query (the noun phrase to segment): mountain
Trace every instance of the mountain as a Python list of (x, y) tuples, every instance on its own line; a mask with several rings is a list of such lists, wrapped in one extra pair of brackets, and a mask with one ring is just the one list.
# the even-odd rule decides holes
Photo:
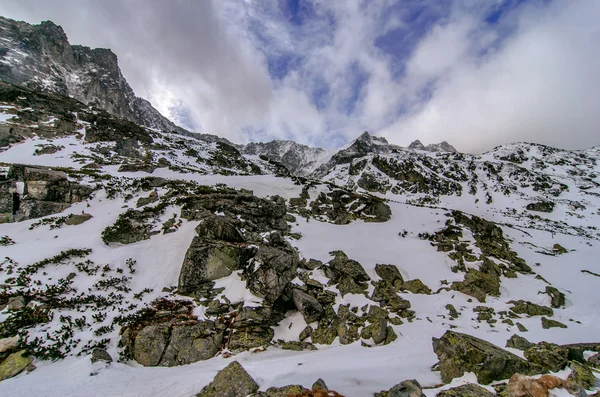
[[(47, 43), (49, 33), (28, 33), (31, 54), (44, 53), (43, 62), (31, 55), (21, 57), (22, 66), (3, 67), (0, 85), (0, 345), (0, 396), (241, 396), (274, 397), (311, 393), (307, 389), (329, 387), (346, 396), (510, 396), (535, 388), (547, 396), (587, 395), (599, 389), (594, 378), (600, 361), (598, 269), (600, 202), (600, 147), (573, 151), (524, 142), (503, 145), (481, 155), (458, 153), (445, 144), (401, 148), (366, 132), (340, 149), (327, 151), (287, 141), (235, 145), (217, 136), (173, 132), (136, 119), (126, 82), (118, 72), (90, 84), (98, 87), (94, 98), (72, 96), (63, 69), (84, 80), (89, 66), (101, 60), (74, 61), (62, 38)], [(22, 23), (17, 30), (58, 30), (49, 22), (34, 27)], [(7, 64), (16, 65), (14, 48), (4, 51)], [(15, 44), (14, 31), (5, 42)]]
[(455, 153), (458, 151), (454, 147), (447, 142), (443, 141), (437, 144), (430, 144), (425, 146), (418, 140), (414, 140), (408, 147), (409, 149), (429, 151), (432, 152), (448, 152)]
[(0, 46), (0, 80), (13, 84), (37, 88), (72, 97), (84, 103), (102, 108), (114, 115), (147, 127), (160, 130), (186, 132), (163, 116), (147, 101), (136, 96), (121, 72), (118, 63), (117, 57), (110, 49), (93, 48), (77, 45), (71, 45), (63, 29), (49, 20), (36, 25), (0, 17), (0, 28), (2, 39)]

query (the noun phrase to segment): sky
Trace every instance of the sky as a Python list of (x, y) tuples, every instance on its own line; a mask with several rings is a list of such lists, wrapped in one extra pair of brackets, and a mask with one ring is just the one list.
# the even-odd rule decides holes
[(447, 140), (460, 151), (479, 153), (501, 144), (520, 141), (535, 142), (568, 149), (581, 149), (600, 144), (600, 0), (339, 0), (119, 0), (1, 0), (0, 15), (33, 23), (50, 20), (62, 26), (72, 44), (110, 48), (118, 55), (121, 70), (137, 95), (148, 99), (160, 112), (187, 129), (223, 136), (237, 143), (289, 139), (313, 146), (335, 149), (366, 131), (403, 146), (417, 139), (426, 144)]

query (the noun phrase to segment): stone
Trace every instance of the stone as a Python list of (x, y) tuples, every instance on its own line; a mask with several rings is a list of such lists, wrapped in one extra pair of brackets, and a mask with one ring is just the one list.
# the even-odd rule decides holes
[(318, 320), (324, 316), (324, 310), (321, 304), (312, 296), (298, 289), (294, 289), (292, 294), (294, 303), (299, 312), (302, 314), (307, 324)]
[(464, 277), (464, 281), (456, 281), (452, 283), (451, 288), (453, 290), (458, 291), (471, 296), (477, 299), (481, 302), (485, 302), (486, 297), (487, 295), (498, 296), (500, 295), (500, 280), (498, 275), (487, 273), (474, 269), (468, 269)]
[(71, 216), (66, 219), (65, 224), (70, 226), (75, 225), (79, 225), (89, 220), (94, 217), (92, 215), (87, 213), (82, 213), (84, 214), (79, 214)]
[(255, 381), (237, 361), (233, 361), (227, 366), (216, 374), (212, 382), (202, 389), (202, 391), (196, 397), (240, 397), (249, 395), (258, 391), (259, 387)]
[(312, 335), (313, 331), (314, 331), (312, 327), (308, 325), (307, 325), (301, 333), (300, 332), (299, 339), (301, 341), (303, 341)]
[(551, 301), (551, 307), (554, 308), (559, 308), (564, 306), (565, 304), (565, 295), (556, 288), (555, 287), (547, 286), (545, 290), (546, 294), (550, 295)]
[(453, 319), (458, 318), (460, 315), (456, 309), (452, 304), (448, 304), (444, 307), (448, 310), (450, 318)]
[(588, 390), (593, 388), (595, 384), (595, 377), (593, 372), (589, 367), (575, 361), (570, 364), (571, 373), (568, 377), (568, 380), (574, 384), (584, 389)]
[(145, 326), (139, 333), (135, 339), (133, 347), (133, 358), (140, 364), (144, 366), (158, 366), (169, 341), (170, 327), (166, 324)]
[(265, 348), (269, 346), (274, 335), (274, 332), (272, 328), (268, 326), (246, 326), (238, 329), (231, 335), (228, 346), (230, 350), (234, 352), (245, 351), (254, 348)]
[(287, 385), (289, 386), (277, 387), (272, 387), (268, 389), (264, 392), (259, 392), (257, 397), (287, 397), (301, 395), (306, 392), (310, 392), (307, 389), (300, 385)]
[(312, 343), (299, 341), (280, 341), (282, 340), (278, 341), (278, 342), (283, 350), (291, 350), (295, 351), (310, 350), (317, 350), (317, 349)]
[(448, 389), (440, 392), (436, 394), (436, 397), (493, 397), (497, 395), (489, 391), (481, 386), (474, 384), (466, 384), (460, 386)]
[(97, 348), (92, 351), (91, 359), (92, 363), (98, 362), (99, 361), (103, 361), (109, 363), (113, 361), (112, 358), (106, 350), (98, 348)]
[(526, 314), (530, 316), (553, 316), (554, 312), (550, 307), (540, 305), (527, 301), (521, 300), (516, 301), (508, 301), (513, 305), (511, 308), (512, 311), (517, 314)]
[(566, 328), (568, 327), (564, 324), (558, 321), (546, 318), (547, 317), (542, 317), (541, 321), (542, 323), (542, 327), (543, 329), (556, 328)]
[(513, 348), (524, 351), (533, 346), (534, 345), (525, 338), (520, 336), (516, 334), (515, 333), (512, 337), (507, 340), (506, 347)]
[(549, 375), (544, 375), (538, 379), (530, 378), (521, 374), (514, 374), (509, 380), (507, 388), (508, 397), (548, 397), (549, 395), (548, 391), (557, 388), (565, 387), (565, 381), (555, 376)]
[(600, 369), (600, 353), (596, 353), (596, 354), (589, 358), (588, 360), (588, 364), (597, 369)]
[(414, 380), (406, 380), (394, 386), (387, 391), (387, 397), (425, 397), (422, 391), (421, 385), (417, 381), (413, 379)]
[(318, 380), (314, 382), (311, 388), (311, 390), (320, 390), (327, 391), (329, 390), (325, 382), (322, 378), (319, 378)]
[(17, 375), (27, 368), (33, 361), (31, 357), (26, 355), (27, 351), (26, 350), (23, 350), (10, 354), (6, 359), (0, 363), (0, 381), (11, 378)]
[(375, 269), (376, 274), (389, 284), (393, 286), (397, 279), (402, 283), (404, 282), (403, 278), (397, 266), (393, 265), (380, 264), (376, 264)]
[(250, 291), (269, 302), (274, 302), (282, 293), (291, 280), (295, 278), (299, 259), (296, 251), (287, 251), (280, 248), (261, 246), (254, 257), (252, 265), (245, 274), (247, 279), (247, 286)]
[(431, 289), (427, 286), (419, 279), (413, 279), (415, 280), (410, 280), (400, 284), (396, 283), (396, 289), (402, 291), (407, 291), (411, 292), (415, 294), (431, 294)]
[(515, 373), (521, 373), (532, 374), (541, 372), (539, 367), (484, 340), (468, 335), (451, 331), (447, 331), (440, 339), (433, 338), (433, 348), (440, 362), (439, 366), (444, 383), (448, 383), (453, 379), (461, 376), (466, 372), (473, 372), (477, 375), (479, 383), (488, 384), (495, 380), (507, 379)]
[(519, 331), (522, 332), (528, 332), (528, 329), (523, 325), (519, 322), (517, 322), (516, 325)]
[(557, 243), (555, 244), (554, 244), (552, 248), (552, 252), (556, 255), (560, 255), (563, 254), (568, 253), (568, 250), (559, 244)]
[(19, 344), (19, 336), (14, 336), (12, 337), (11, 337), (0, 339), (0, 353), (4, 353), (12, 351), (17, 349)]
[(9, 299), (6, 308), (8, 310), (20, 310), (26, 307), (25, 298), (22, 296), (14, 296), (10, 298)]
[(568, 359), (568, 349), (553, 343), (541, 342), (530, 347), (524, 351), (524, 355), (527, 360), (531, 362), (539, 365), (545, 369), (554, 372), (556, 372), (562, 369), (566, 366)]
[(197, 234), (200, 238), (216, 240), (220, 240), (233, 243), (240, 243), (245, 241), (245, 239), (233, 220), (229, 217), (210, 214), (210, 215), (202, 219), (199, 224), (195, 229)]
[(539, 202), (529, 203), (526, 207), (527, 210), (540, 212), (551, 213), (553, 210), (555, 206), (554, 202), (545, 201), (541, 201)]
[(230, 244), (219, 242), (206, 242), (196, 235), (193, 239), (185, 255), (183, 263), (180, 272), (178, 287), (178, 292), (185, 295), (191, 295), (202, 287), (203, 284), (224, 277), (229, 276), (234, 270), (240, 270), (251, 254), (251, 250)]
[(178, 326), (174, 325), (171, 330), (169, 343), (165, 350), (159, 363), (162, 366), (173, 366), (189, 364), (199, 361), (206, 360), (213, 357), (220, 351), (223, 338), (223, 333), (216, 329), (213, 321), (202, 321), (192, 325), (182, 325)]

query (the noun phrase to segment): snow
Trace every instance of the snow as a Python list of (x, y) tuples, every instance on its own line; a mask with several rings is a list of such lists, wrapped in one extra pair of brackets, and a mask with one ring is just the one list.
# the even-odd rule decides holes
[[(405, 280), (419, 279), (433, 290), (433, 295), (401, 293), (416, 313), (415, 320), (393, 327), (399, 338), (389, 345), (365, 348), (360, 341), (344, 346), (337, 340), (330, 346), (319, 345), (317, 351), (290, 351), (271, 346), (263, 352), (238, 354), (230, 358), (219, 356), (206, 361), (173, 368), (145, 368), (133, 362), (91, 363), (88, 356), (71, 356), (56, 362), (36, 361), (37, 370), (0, 383), (0, 395), (13, 396), (156, 396), (191, 397), (211, 381), (216, 372), (233, 360), (239, 361), (264, 390), (271, 386), (302, 384), (307, 387), (322, 377), (330, 387), (348, 397), (368, 396), (408, 379), (417, 379), (426, 389), (426, 396), (434, 396), (438, 391), (477, 380), (473, 374), (467, 374), (442, 387), (439, 373), (430, 370), (437, 361), (430, 342), (451, 328), (479, 337), (502, 346), (518, 329), (498, 321), (495, 325), (477, 321), (473, 308), (482, 304), (469, 296), (442, 288), (449, 283), (463, 279), (464, 274), (451, 271), (456, 262), (417, 236), (421, 232), (432, 233), (444, 227), (449, 208), (462, 210), (500, 223), (505, 236), (511, 241), (511, 248), (533, 268), (534, 274), (502, 279), (500, 297), (487, 297), (486, 305), (497, 312), (510, 309), (510, 301), (521, 299), (544, 305), (549, 305), (545, 282), (535, 278), (537, 273), (567, 296), (567, 306), (555, 310), (553, 318), (568, 325), (567, 329), (542, 329), (540, 316), (515, 319), (530, 330), (524, 335), (532, 342), (546, 341), (558, 343), (596, 342), (600, 329), (598, 279), (582, 270), (600, 273), (597, 259), (600, 246), (598, 239), (567, 234), (575, 227), (597, 225), (598, 198), (585, 196), (587, 211), (583, 219), (570, 216), (560, 203), (554, 212), (542, 217), (557, 222), (567, 222), (571, 227), (555, 233), (519, 217), (523, 206), (539, 194), (529, 187), (510, 197), (493, 191), (493, 203), (486, 206), (483, 190), (476, 197), (466, 194), (468, 187), (465, 183), (462, 196), (442, 196), (438, 208), (408, 205), (411, 195), (386, 193), (392, 213), (391, 221), (383, 223), (355, 221), (347, 225), (338, 225), (300, 217), (292, 225), (292, 232), (303, 235), (299, 240), (289, 240), (303, 258), (312, 258), (327, 262), (332, 259), (331, 251), (342, 250), (351, 258), (361, 263), (372, 280), (379, 280), (374, 270), (376, 264), (395, 264)], [(148, 288), (152, 290), (142, 298), (145, 304), (158, 297), (171, 296), (188, 299), (162, 290), (177, 285), (181, 265), (198, 223), (184, 221), (175, 233), (154, 235), (148, 240), (126, 245), (105, 245), (100, 238), (101, 231), (114, 223), (119, 214), (149, 192), (136, 193), (127, 203), (123, 198), (109, 199), (99, 190), (88, 202), (77, 203), (57, 216), (87, 212), (94, 217), (81, 225), (51, 230), (47, 225), (28, 230), (36, 220), (0, 225), (0, 236), (9, 235), (17, 244), (2, 248), (2, 254), (24, 266), (55, 255), (68, 248), (92, 248), (90, 259), (96, 263), (122, 269), (129, 258), (136, 261), (136, 273), (130, 275), (132, 291), (125, 296), (128, 303), (134, 302), (132, 295)], [(152, 176), (174, 179), (184, 179), (211, 186), (222, 184), (239, 189), (247, 189), (262, 197), (278, 195), (287, 199), (299, 196), (303, 188), (289, 179), (266, 175), (255, 176), (203, 174), (212, 170), (203, 164), (194, 164), (196, 172), (181, 173), (164, 167), (152, 172), (118, 173), (119, 165), (103, 166), (102, 171), (114, 176), (133, 178)], [(0, 153), (0, 162), (81, 168), (72, 155), (91, 155), (93, 146), (71, 136), (52, 140), (33, 138)], [(263, 300), (248, 291), (239, 271), (216, 281), (215, 288), (225, 288), (218, 298), (249, 307), (259, 306)], [(290, 312), (274, 329), (274, 340), (294, 341), (307, 324), (299, 312)], [(73, 262), (50, 267), (40, 281), (64, 277), (73, 271)], [(362, 295), (336, 296), (335, 308), (345, 304), (361, 307), (372, 302)], [(33, 156), (36, 145), (49, 143), (66, 147), (57, 154)], [(584, 195), (575, 188), (579, 180), (571, 178), (569, 191), (560, 197), (565, 200), (583, 201)], [(79, 274), (74, 281), (81, 291), (92, 287), (99, 277)], [(118, 356), (118, 328), (107, 335), (112, 338), (108, 351), (114, 357)], [(481, 253), (472, 234), (466, 231), (462, 238), (477, 256)], [(556, 256), (545, 255), (556, 242), (570, 250), (567, 254)], [(310, 278), (325, 284), (329, 281), (321, 269), (309, 272)], [(177, 207), (168, 207), (160, 219), (161, 223), (179, 213)], [(461, 315), (454, 320), (447, 316), (446, 304), (453, 304)], [(203, 156), (211, 149), (196, 139), (181, 137), (184, 141), (197, 143)], [(327, 177), (345, 179), (341, 167), (337, 167)], [(196, 161), (177, 150), (174, 161)], [(481, 157), (493, 159), (507, 148), (490, 152)], [(116, 312), (107, 309), (107, 318), (102, 324), (109, 324)], [(204, 308), (196, 307), (193, 313), (204, 319)], [(76, 336), (88, 340), (94, 339), (89, 331)], [(518, 209), (516, 215), (506, 212), (506, 207)], [(543, 157), (541, 152), (532, 151), (529, 156)], [(309, 191), (313, 199), (321, 187)], [(0, 274), (0, 284), (9, 275)], [(2, 311), (0, 321), (8, 315)], [(335, 286), (326, 288), (337, 293)], [(428, 154), (433, 160), (438, 154)], [(49, 327), (60, 325), (55, 321)], [(555, 396), (565, 395), (561, 390)]]

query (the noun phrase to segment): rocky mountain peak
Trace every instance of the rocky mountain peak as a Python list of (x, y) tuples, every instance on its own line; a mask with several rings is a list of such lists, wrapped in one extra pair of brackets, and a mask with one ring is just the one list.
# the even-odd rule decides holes
[(409, 149), (418, 150), (426, 150), (424, 145), (422, 144), (420, 140), (414, 140), (408, 147)]
[(116, 55), (109, 49), (98, 48), (94, 49), (78, 45), (71, 45), (66, 34), (62, 28), (49, 20), (36, 25), (0, 17), (0, 30), (4, 39), (0, 47), (0, 80), (17, 85), (21, 85), (70, 96), (84, 103), (100, 107), (114, 115), (144, 126), (156, 129), (186, 133), (184, 129), (180, 128), (163, 116), (147, 102), (136, 96), (121, 72)]
[(451, 145), (447, 141), (443, 141), (437, 144), (430, 144), (426, 146), (422, 144), (421, 140), (414, 140), (408, 147), (408, 149), (416, 150), (420, 150), (432, 152), (444, 152), (457, 153), (457, 150)]

